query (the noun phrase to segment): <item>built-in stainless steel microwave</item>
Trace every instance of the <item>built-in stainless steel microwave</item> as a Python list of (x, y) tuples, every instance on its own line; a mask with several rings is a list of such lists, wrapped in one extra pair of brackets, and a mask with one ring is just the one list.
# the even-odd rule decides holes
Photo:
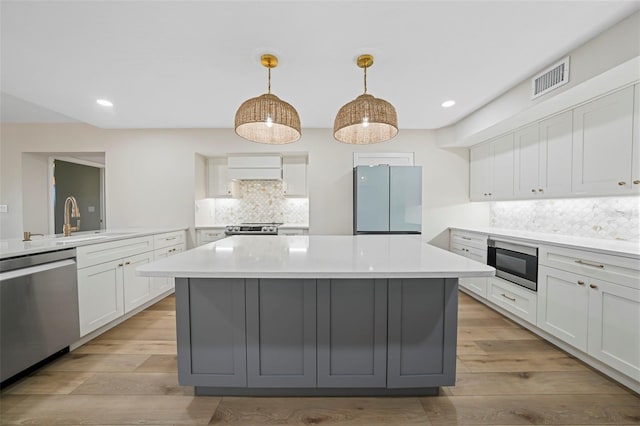
[(496, 269), (496, 276), (512, 282), (529, 289), (533, 291), (537, 291), (538, 251), (538, 247), (518, 243), (499, 240), (489, 239), (488, 243), (487, 264)]

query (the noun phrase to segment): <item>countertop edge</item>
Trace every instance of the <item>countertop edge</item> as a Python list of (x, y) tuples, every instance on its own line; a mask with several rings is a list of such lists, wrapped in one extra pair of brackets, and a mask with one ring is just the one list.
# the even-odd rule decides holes
[(64, 244), (52, 244), (57, 241), (51, 237), (47, 238), (34, 238), (32, 241), (24, 242), (19, 239), (5, 240), (6, 242), (15, 241), (15, 245), (21, 243), (25, 245), (30, 245), (34, 243), (40, 243), (50, 242), (50, 245), (40, 245), (5, 251), (0, 251), (0, 260), (16, 257), (69, 249), (108, 242), (141, 237), (188, 230), (186, 227), (171, 227), (169, 228), (120, 228), (98, 232), (88, 231), (86, 234), (82, 233), (76, 233), (72, 235), (88, 235), (104, 233), (122, 233), (126, 232), (126, 234), (106, 236), (106, 237), (93, 240), (70, 241)]
[[(512, 230), (497, 228), (477, 228), (471, 227), (451, 226), (449, 230), (457, 230), (476, 233), (491, 236), (503, 237), (525, 242), (530, 242), (593, 252), (636, 259), (640, 259), (640, 244), (630, 241), (599, 239), (584, 237), (579, 237), (555, 234), (539, 233), (532, 231), (526, 231), (526, 235), (521, 234), (522, 231)], [(598, 244), (623, 245), (628, 245), (628, 247), (597, 247)], [(563, 239), (575, 239), (578, 241), (559, 241)]]

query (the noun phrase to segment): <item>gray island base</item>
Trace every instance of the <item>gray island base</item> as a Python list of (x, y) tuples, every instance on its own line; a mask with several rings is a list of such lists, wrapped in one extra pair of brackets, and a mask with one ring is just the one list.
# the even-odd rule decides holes
[(195, 387), (195, 395), (331, 396), (438, 395), (439, 387), (455, 385), (457, 322), (457, 278), (365, 278), (343, 279), (249, 278), (176, 278), (176, 306), (179, 384)]

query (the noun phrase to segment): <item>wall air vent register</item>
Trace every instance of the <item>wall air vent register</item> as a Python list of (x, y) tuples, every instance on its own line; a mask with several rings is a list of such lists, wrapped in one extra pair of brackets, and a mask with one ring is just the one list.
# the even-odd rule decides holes
[(564, 58), (564, 59), (548, 68), (532, 78), (532, 86), (531, 99), (534, 99), (559, 87), (569, 82), (569, 57)]

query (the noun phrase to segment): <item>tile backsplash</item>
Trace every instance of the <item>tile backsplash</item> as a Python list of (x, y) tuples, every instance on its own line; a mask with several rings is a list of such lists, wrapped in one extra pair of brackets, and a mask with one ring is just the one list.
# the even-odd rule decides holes
[(639, 209), (640, 197), (634, 196), (623, 197), (585, 198), (515, 201), (493, 202), (490, 210), (491, 226), (499, 228), (524, 230), (594, 238), (611, 239), (620, 239), (632, 241), (640, 241)]
[(279, 222), (297, 224), (308, 224), (309, 218), (309, 203), (308, 198), (288, 198), (283, 195), (282, 181), (257, 181), (239, 181), (239, 198), (223, 198), (200, 200), (196, 203), (196, 226), (221, 225), (254, 222)]

